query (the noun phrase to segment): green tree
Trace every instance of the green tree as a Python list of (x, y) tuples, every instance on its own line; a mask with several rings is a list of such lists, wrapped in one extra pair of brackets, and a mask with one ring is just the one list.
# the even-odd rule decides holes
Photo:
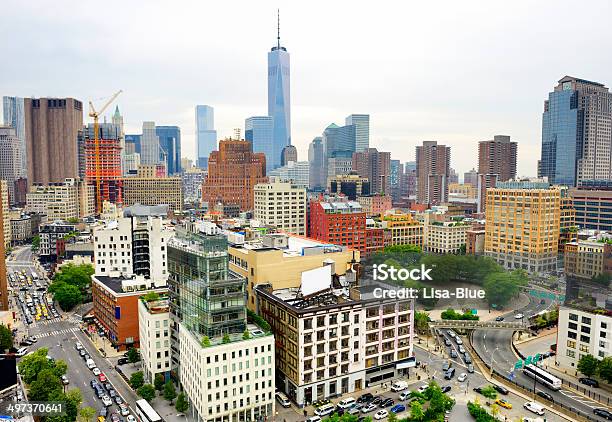
[(224, 344), (230, 343), (231, 342), (231, 338), (230, 338), (229, 334), (225, 333), (223, 337), (222, 342)]
[(68, 284), (64, 282), (53, 282), (49, 287), (49, 291), (53, 293), (55, 300), (57, 300), (60, 306), (64, 311), (68, 311), (78, 304), (82, 302), (83, 297), (81, 291), (77, 286)]
[(164, 376), (161, 374), (159, 373), (155, 375), (154, 380), (154, 386), (156, 390), (161, 392), (164, 387), (165, 381)]
[(587, 354), (582, 357), (579, 361), (577, 365), (577, 369), (583, 374), (588, 377), (593, 376), (597, 371), (598, 366), (599, 362), (593, 355)]
[(136, 349), (132, 347), (129, 349), (128, 350), (127, 354), (128, 362), (131, 363), (135, 363), (139, 361), (140, 359), (140, 355), (137, 349)]
[(65, 394), (66, 398), (66, 410), (67, 416), (70, 421), (75, 421), (78, 415), (78, 411), (79, 407), (82, 402), (82, 396), (80, 390), (76, 388), (70, 390)]
[(31, 384), (43, 370), (52, 369), (49, 361), (46, 357), (48, 352), (48, 348), (41, 348), (21, 358), (18, 365), (22, 380), (27, 384)]
[(144, 385), (144, 376), (142, 371), (137, 371), (132, 374), (130, 378), (130, 383), (131, 387), (135, 390), (137, 390)]
[(93, 266), (89, 264), (77, 265), (69, 264), (62, 267), (60, 271), (56, 273), (53, 279), (54, 282), (64, 282), (70, 285), (73, 285), (79, 288), (82, 293), (85, 293), (91, 284), (91, 277), (94, 272)]
[(150, 302), (159, 300), (160, 299), (160, 295), (156, 292), (149, 292), (143, 296), (143, 298), (146, 302)]
[(418, 421), (423, 421), (425, 415), (422, 404), (417, 400), (413, 400), (410, 406), (411, 410), (411, 420)]
[(209, 347), (211, 345), (210, 338), (206, 335), (202, 337), (201, 341), (201, 345), (204, 347)]
[(145, 384), (138, 388), (137, 391), (138, 395), (144, 399), (148, 402), (150, 402), (155, 396), (155, 390), (152, 384)]
[(497, 397), (497, 392), (492, 386), (488, 386), (483, 388), (482, 387), (481, 394), (485, 397), (491, 399), (496, 399)]
[(39, 235), (35, 235), (32, 239), (31, 248), (33, 252), (39, 251), (38, 250), (40, 246), (40, 237)]
[(78, 413), (79, 413), (79, 421), (82, 422), (91, 422), (96, 414), (96, 410), (89, 406), (85, 406), (80, 409)]
[(242, 335), (243, 340), (247, 340), (251, 338), (251, 336), (248, 330), (246, 328), (243, 333), (243, 337)]
[(174, 385), (171, 381), (167, 381), (164, 386), (164, 398), (170, 402), (171, 403), (177, 396), (176, 390)]
[(67, 372), (68, 367), (65, 361), (61, 360), (57, 360), (52, 366), (54, 373), (59, 377), (66, 374)]
[(517, 296), (522, 286), (526, 286), (528, 280), (526, 275), (519, 270), (516, 270), (511, 272), (499, 272), (493, 273), (486, 277), (483, 285), (488, 303), (502, 306), (507, 304), (511, 299)]
[(13, 347), (13, 338), (11, 330), (6, 326), (4, 324), (0, 324), (0, 352), (4, 353)]
[(52, 369), (45, 369), (38, 373), (36, 379), (29, 383), (29, 399), (33, 401), (48, 401), (50, 394), (55, 391), (61, 392), (63, 390), (63, 386), (60, 380), (53, 371)]
[(599, 362), (598, 367), (598, 373), (600, 377), (608, 383), (612, 383), (612, 356), (609, 356), (604, 358)]
[(175, 405), (176, 410), (180, 413), (184, 413), (188, 410), (189, 406), (189, 403), (185, 394), (184, 393), (180, 393), (177, 397), (177, 399)]
[(394, 412), (390, 412), (388, 418), (387, 417), (387, 422), (398, 422), (398, 418), (396, 414)]
[(414, 320), (416, 329), (419, 334), (426, 334), (429, 328), (429, 324), (430, 320), (429, 315), (427, 312), (418, 311), (416, 312), (415, 313)]

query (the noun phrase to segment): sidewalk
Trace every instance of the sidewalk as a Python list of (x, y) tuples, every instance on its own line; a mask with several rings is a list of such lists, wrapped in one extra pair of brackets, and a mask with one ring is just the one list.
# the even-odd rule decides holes
[(554, 364), (553, 357), (543, 360), (543, 365), (545, 369), (562, 379), (564, 387), (571, 389), (584, 396), (608, 406), (612, 406), (612, 394), (607, 388), (601, 388), (605, 385), (604, 381), (600, 382), (600, 387), (596, 388), (590, 387), (580, 383), (578, 379), (581, 375), (577, 370), (569, 369), (562, 369)]

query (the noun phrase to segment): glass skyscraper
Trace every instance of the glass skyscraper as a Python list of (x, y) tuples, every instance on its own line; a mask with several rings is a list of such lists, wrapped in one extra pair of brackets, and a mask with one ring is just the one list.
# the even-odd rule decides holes
[(333, 123), (332, 122), (325, 130), (323, 134), (323, 142), (325, 149), (325, 154), (327, 159), (340, 157), (351, 158), (353, 153), (356, 152), (356, 129), (355, 125), (349, 125), (340, 127)]
[(25, 132), (25, 123), (24, 100), (23, 98), (17, 97), (3, 96), (3, 114), (4, 124), (10, 126), (15, 129), (16, 136), (19, 141), (20, 154), (21, 158), (21, 167), (23, 171), (22, 177), (26, 177), (27, 162)]
[[(273, 119), (268, 116), (254, 116), (246, 119), (245, 122), (245, 140), (250, 141), (252, 145), (253, 152), (260, 152), (265, 154), (266, 158), (266, 173), (280, 166), (280, 161), (282, 150), (278, 150), (274, 142), (273, 133)], [(278, 163), (273, 159), (278, 158)]]
[(280, 36), (277, 37), (277, 46), (273, 47), (268, 54), (268, 116), (273, 117), (273, 132), (274, 154), (271, 168), (275, 168), (280, 167), (281, 154), (284, 147), (291, 144), (290, 100), (290, 57), (285, 47), (281, 47), (280, 42)]
[(356, 152), (363, 152), (369, 148), (369, 134), (370, 116), (367, 114), (352, 114), (345, 118), (345, 125), (355, 125), (355, 148)]
[(206, 105), (196, 105), (196, 130), (197, 152), (197, 166), (206, 170), (208, 166), (208, 159), (211, 152), (217, 150), (217, 134), (214, 128), (214, 111), (213, 107)]
[(156, 126), (156, 134), (159, 138), (160, 152), (162, 156), (162, 161), (165, 161), (168, 176), (182, 172), (181, 171), (181, 139), (180, 128), (176, 126)]

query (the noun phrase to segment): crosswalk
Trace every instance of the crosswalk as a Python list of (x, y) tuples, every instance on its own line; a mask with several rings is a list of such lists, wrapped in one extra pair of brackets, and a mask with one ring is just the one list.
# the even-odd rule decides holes
[(57, 336), (63, 334), (75, 333), (76, 332), (80, 330), (76, 327), (75, 327), (67, 329), (57, 330), (41, 333), (36, 335), (37, 338), (42, 338), (52, 336)]
[(559, 392), (565, 396), (577, 401), (593, 409), (603, 407), (601, 403), (592, 400), (582, 395), (580, 395), (570, 390), (562, 389)]
[(61, 321), (67, 322), (75, 324), (79, 324), (81, 321), (80, 319), (75, 317), (72, 315), (65, 319), (64, 320), (60, 317), (35, 321), (35, 325), (40, 326), (45, 326), (49, 325), (54, 324)]

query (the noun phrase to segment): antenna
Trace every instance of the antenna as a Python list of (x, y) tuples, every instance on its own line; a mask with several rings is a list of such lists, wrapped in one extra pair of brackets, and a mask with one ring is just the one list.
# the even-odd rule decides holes
[(277, 46), (280, 51), (280, 11), (281, 10), (277, 9)]

